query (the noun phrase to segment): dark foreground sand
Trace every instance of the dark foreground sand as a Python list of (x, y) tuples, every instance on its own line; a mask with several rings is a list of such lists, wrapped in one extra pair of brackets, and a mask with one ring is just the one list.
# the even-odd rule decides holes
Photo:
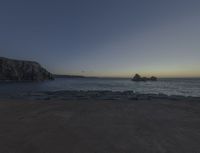
[(178, 100), (160, 100), (153, 100), (75, 100), (77, 101), (69, 100), (58, 101), (52, 100), (43, 101), (35, 100), (0, 100), (0, 153), (200, 153), (200, 104), (198, 101)]

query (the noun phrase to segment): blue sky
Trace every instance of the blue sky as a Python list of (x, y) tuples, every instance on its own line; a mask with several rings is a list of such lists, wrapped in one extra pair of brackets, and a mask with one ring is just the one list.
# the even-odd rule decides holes
[(140, 73), (144, 75), (154, 75), (162, 77), (195, 77), (200, 76), (200, 8), (200, 1), (196, 0), (98, 0), (34, 0), (1, 0), (0, 11), (0, 56), (21, 59), (34, 60), (40, 63), (53, 73), (86, 75), (91, 76), (113, 76), (128, 77), (136, 73)]

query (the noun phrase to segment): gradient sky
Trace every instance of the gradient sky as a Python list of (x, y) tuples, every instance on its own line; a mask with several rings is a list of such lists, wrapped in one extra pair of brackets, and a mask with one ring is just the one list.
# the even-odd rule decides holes
[(151, 75), (155, 75), (161, 77), (200, 77), (200, 0), (53, 0), (1, 0), (0, 5), (0, 56), (37, 61), (53, 73), (98, 76), (111, 76), (130, 77), (136, 72), (146, 76)]

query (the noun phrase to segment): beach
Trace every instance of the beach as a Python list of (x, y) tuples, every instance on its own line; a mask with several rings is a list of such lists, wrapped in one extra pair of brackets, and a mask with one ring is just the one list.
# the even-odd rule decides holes
[(60, 92), (32, 93), (25, 97), (0, 97), (0, 152), (5, 153), (95, 153), (169, 153), (185, 153), (192, 152), (196, 153), (200, 151), (200, 98), (190, 97), (145, 94), (137, 94), (129, 92), (114, 92), (104, 91), (100, 92), (66, 91)]

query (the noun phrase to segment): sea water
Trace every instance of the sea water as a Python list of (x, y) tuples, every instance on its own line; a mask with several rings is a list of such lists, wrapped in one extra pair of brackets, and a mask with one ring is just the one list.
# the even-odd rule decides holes
[(27, 93), (32, 92), (49, 91), (72, 90), (85, 90), (83, 91), (92, 90), (99, 90), (122, 91), (126, 91), (128, 90), (139, 93), (153, 93), (157, 94), (160, 93), (170, 95), (176, 95), (191, 96), (200, 97), (200, 79), (194, 78), (196, 79), (187, 79), (181, 78), (171, 79), (173, 78), (167, 79), (159, 79), (158, 81), (152, 82), (149, 81), (145, 82), (134, 82), (129, 79), (113, 78), (58, 78), (52, 81), (36, 82), (1, 82), (0, 85), (0, 94), (6, 94)]

